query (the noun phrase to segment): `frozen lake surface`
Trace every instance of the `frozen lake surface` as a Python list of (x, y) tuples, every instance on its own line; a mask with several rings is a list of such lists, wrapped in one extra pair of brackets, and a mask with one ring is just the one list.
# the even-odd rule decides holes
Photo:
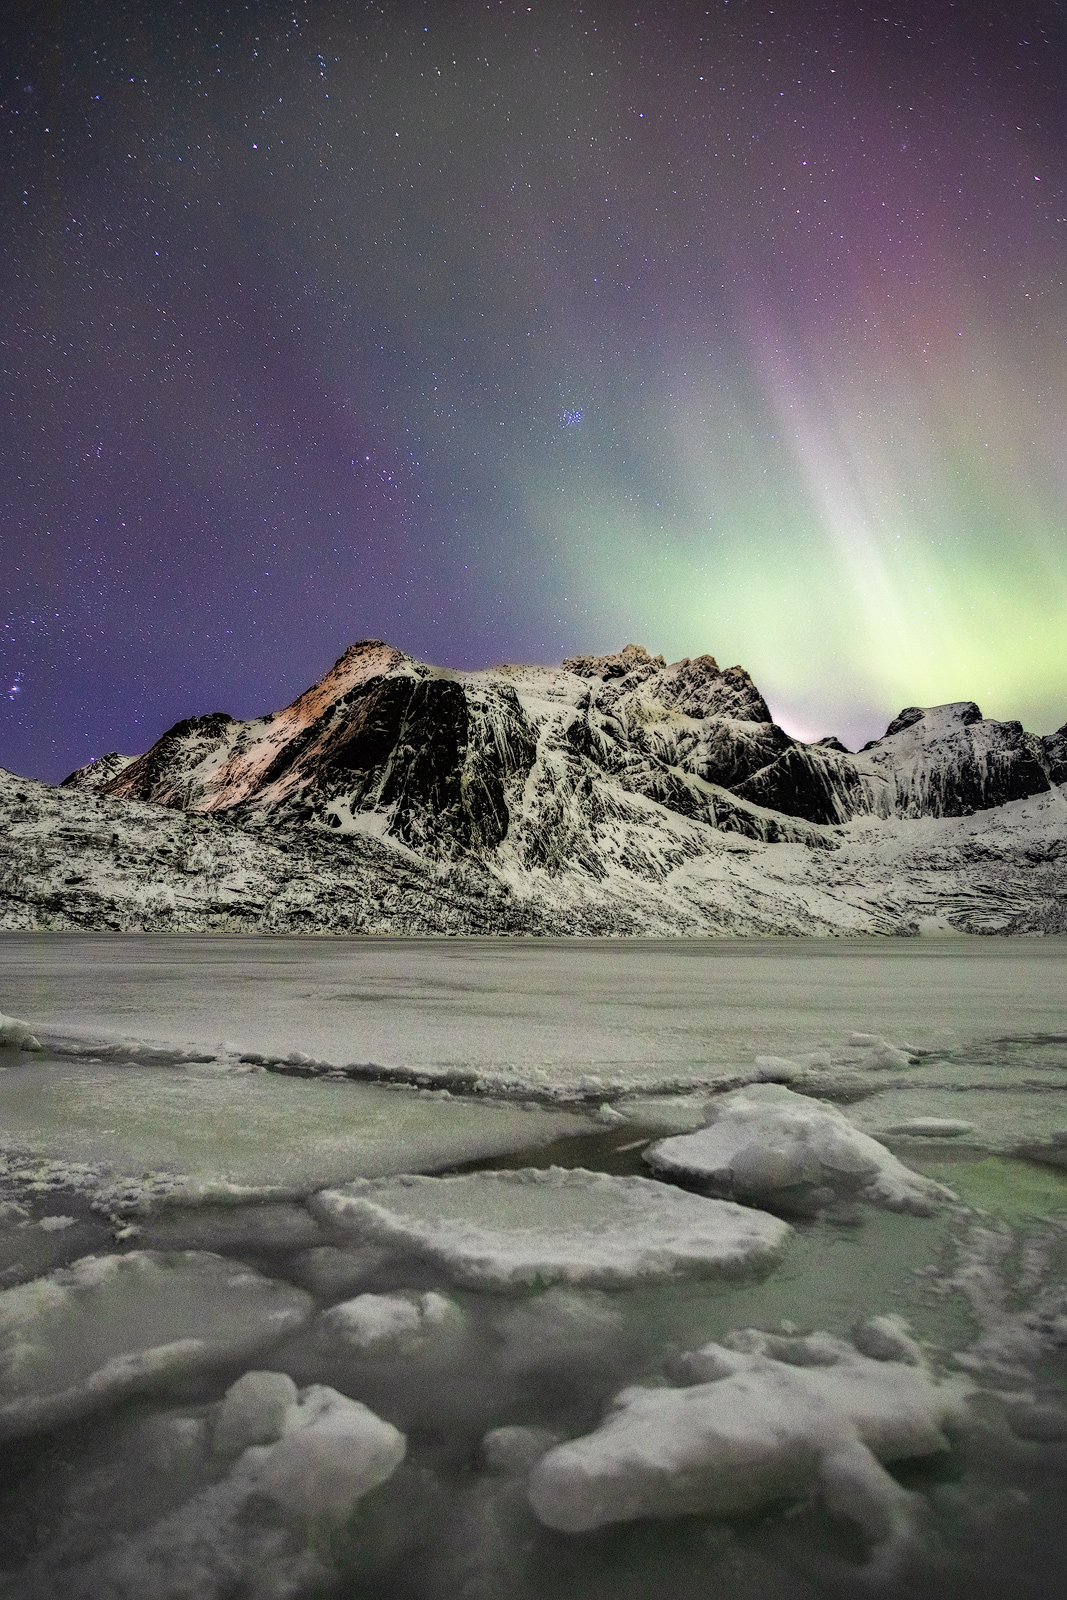
[[(698, 1600), (721, 1592), (736, 1600), (1043, 1600), (1060, 1592), (1067, 1517), (1067, 940), (458, 941), (41, 934), (0, 935), (0, 1012), (25, 1020), (44, 1048), (0, 1050), (0, 1596), (16, 1600), (444, 1600)], [(767, 1078), (842, 1114), (952, 1195), (920, 1215), (876, 1209), (825, 1137), (818, 1169), (800, 1131), (819, 1118), (787, 1118), (739, 1188), (754, 1230), (775, 1243), (723, 1273), (738, 1212), (692, 1180), (658, 1183), (644, 1156), (656, 1139), (702, 1127), (711, 1095)], [(532, 1483), (563, 1485), (579, 1456), (600, 1476), (575, 1531)], [(472, 1182), (447, 1175), (554, 1166), (617, 1176)], [(342, 1076), (356, 1062), (407, 1086)], [(597, 1229), (614, 1265), (597, 1265)], [(398, 1188), (388, 1178), (441, 1173)]]
[(259, 1051), (283, 1057), (294, 1050), (339, 1066), (354, 1062), (437, 1070), (470, 1069), (505, 1082), (572, 1084), (591, 1074), (628, 1086), (707, 1078), (709, 1072), (750, 1065), (755, 1056), (836, 1049), (853, 1029), (936, 1051), (1006, 1035), (1066, 1032), (1067, 938), (565, 940), (285, 938), (34, 933), (0, 935), (0, 1007), (45, 1029)]

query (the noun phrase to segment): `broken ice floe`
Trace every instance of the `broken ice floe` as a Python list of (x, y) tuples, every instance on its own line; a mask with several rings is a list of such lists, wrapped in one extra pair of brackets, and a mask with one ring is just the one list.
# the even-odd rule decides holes
[(335, 1088), (318, 1081), (269, 1073), (196, 1077), (176, 1068), (19, 1055), (0, 1079), (0, 1111), (10, 1178), (36, 1183), (45, 1175), (83, 1190), (111, 1210), (149, 1209), (163, 1192), (193, 1203), (261, 1198), (282, 1201), (354, 1178), (428, 1169), (506, 1154), (537, 1143), (589, 1132), (594, 1125), (582, 1114), (450, 1098), (428, 1101), (413, 1092), (356, 1082)]
[(616, 1396), (600, 1426), (591, 1433), (549, 1449), (532, 1469), (527, 1493), (535, 1513), (548, 1527), (574, 1533), (632, 1519), (697, 1514), (736, 1515), (785, 1497), (800, 1497), (817, 1489), (830, 1510), (854, 1522), (874, 1547), (877, 1562), (884, 1566), (907, 1544), (914, 1527), (915, 1500), (885, 1469), (883, 1463), (935, 1454), (949, 1448), (944, 1427), (961, 1418), (968, 1386), (956, 1381), (936, 1383), (908, 1340), (886, 1359), (876, 1359), (828, 1333), (793, 1339), (749, 1329), (703, 1347), (687, 1357), (689, 1386), (678, 1388), (629, 1387)]
[(302, 1204), (273, 1201), (252, 1203), (216, 1204), (174, 1204), (147, 1212), (137, 1226), (138, 1241), (146, 1248), (169, 1251), (194, 1249), (233, 1252), (274, 1251), (315, 1247), (322, 1239), (321, 1227)]
[(532, 1375), (542, 1371), (602, 1369), (626, 1343), (627, 1320), (611, 1296), (602, 1291), (557, 1285), (504, 1310), (495, 1320), (495, 1331), (500, 1341), (498, 1357), (502, 1369), (513, 1374)]
[(132, 1393), (165, 1386), (176, 1378), (261, 1350), (310, 1321), (315, 1305), (306, 1293), (221, 1257), (199, 1251), (170, 1254), (134, 1250), (124, 1255), (88, 1257), (46, 1276), (0, 1293), (0, 1438), (27, 1435), (88, 1414)]
[(482, 1464), (487, 1471), (507, 1477), (525, 1476), (542, 1456), (561, 1440), (558, 1433), (548, 1429), (529, 1425), (505, 1425), (489, 1430), (482, 1438), (480, 1450)]
[(324, 1300), (336, 1300), (358, 1288), (362, 1288), (382, 1270), (390, 1259), (390, 1251), (376, 1247), (318, 1245), (298, 1253), (288, 1264), (287, 1273), (290, 1279)]
[(463, 1333), (466, 1319), (460, 1307), (452, 1300), (436, 1291), (421, 1292), (412, 1290), (383, 1294), (365, 1293), (331, 1307), (317, 1318), (314, 1331), (320, 1343), (371, 1358), (423, 1356), (452, 1346)]
[(488, 1171), (450, 1178), (410, 1177), (360, 1181), (316, 1196), (310, 1204), (326, 1222), (366, 1243), (400, 1246), (438, 1264), (457, 1284), (500, 1290), (561, 1281), (604, 1286), (682, 1275), (717, 1275), (770, 1266), (783, 1249), (791, 1230), (780, 1220), (745, 1207), (692, 1195), (653, 1180), (556, 1168)]
[(251, 1446), (269, 1444), (282, 1436), (286, 1414), (298, 1401), (298, 1387), (286, 1373), (267, 1370), (254, 1370), (246, 1373), (228, 1388), (216, 1413), (212, 1435), (212, 1449), (220, 1457), (235, 1457)]
[[(319, 1384), (296, 1392), (284, 1407), (263, 1402), (280, 1398), (274, 1373), (249, 1373), (228, 1391), (219, 1413), (248, 1410), (247, 1396), (259, 1392), (253, 1429), (269, 1438), (246, 1446), (222, 1481), (207, 1487), (133, 1537), (120, 1538), (88, 1565), (63, 1572), (63, 1590), (75, 1600), (223, 1600), (239, 1592), (253, 1600), (294, 1600), (318, 1592), (336, 1576), (335, 1551), (359, 1502), (394, 1475), (407, 1453), (404, 1435), (361, 1403)], [(29, 1597), (57, 1591), (37, 1585), (32, 1581), (19, 1592)], [(41, 1572), (45, 1584), (55, 1579)]]
[(8, 1048), (32, 1052), (41, 1052), (42, 1045), (27, 1023), (0, 1012), (0, 1048)]
[(406, 1453), (405, 1436), (362, 1404), (326, 1386), (314, 1384), (301, 1393), (298, 1403), (287, 1408), (280, 1419), (279, 1437), (271, 1446), (251, 1446), (239, 1460), (237, 1471), (255, 1494), (268, 1500), (288, 1522), (336, 1527), (346, 1519), (355, 1503), (393, 1474)]
[(971, 1086), (937, 1082), (937, 1075), (909, 1090), (895, 1087), (849, 1107), (850, 1119), (877, 1139), (928, 1141), (932, 1138), (951, 1138), (968, 1147), (992, 1154), (1029, 1156), (1063, 1166), (1067, 1140), (1067, 1082), (1056, 1086), (1040, 1083), (1029, 1085), (990, 1082), (988, 1072), (985, 1082)]
[(840, 1201), (862, 1200), (894, 1210), (928, 1215), (938, 1202), (956, 1198), (946, 1187), (910, 1170), (874, 1139), (857, 1129), (837, 1107), (800, 1095), (779, 1084), (766, 1083), (738, 1089), (708, 1103), (709, 1125), (698, 1132), (658, 1141), (643, 1156), (657, 1172), (696, 1179), (733, 1198), (807, 1215)]
[(907, 1068), (913, 1064), (917, 1053), (907, 1047), (900, 1048), (879, 1035), (853, 1031), (848, 1040), (849, 1047), (860, 1052), (858, 1060), (861, 1066), (871, 1071), (889, 1071)]

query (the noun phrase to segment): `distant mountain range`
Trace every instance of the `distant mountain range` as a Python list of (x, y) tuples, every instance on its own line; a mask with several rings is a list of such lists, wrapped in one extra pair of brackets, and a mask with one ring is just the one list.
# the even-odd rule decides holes
[(139, 757), (111, 754), (71, 774), (59, 788), (2, 775), (0, 805), (8, 820), (0, 846), (0, 926), (231, 928), (290, 931), (658, 934), (1067, 931), (1067, 725), (1045, 738), (982, 716), (973, 702), (902, 710), (881, 737), (854, 754), (832, 737), (807, 745), (778, 728), (749, 673), (703, 656), (670, 664), (633, 644), (613, 656), (573, 658), (558, 668), (507, 666), (468, 674), (430, 667), (379, 641), (362, 641), (289, 707), (248, 722), (218, 712), (181, 721)]

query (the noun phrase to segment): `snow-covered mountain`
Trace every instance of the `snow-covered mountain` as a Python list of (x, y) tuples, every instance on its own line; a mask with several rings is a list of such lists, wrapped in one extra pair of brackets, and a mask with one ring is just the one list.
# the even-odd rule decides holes
[(854, 755), (833, 738), (805, 745), (778, 728), (749, 674), (704, 656), (669, 665), (635, 644), (612, 656), (575, 658), (556, 668), (506, 666), (468, 674), (429, 667), (376, 640), (353, 645), (323, 678), (283, 710), (243, 723), (222, 712), (184, 720), (135, 760), (114, 753), (71, 775), (59, 789), (7, 777), (0, 786), (10, 820), (0, 852), (0, 925), (241, 927), (384, 931), (655, 933), (904, 932), (931, 925), (989, 931), (1067, 930), (1067, 726), (1042, 739), (1013, 722), (986, 721), (973, 703), (903, 710), (881, 737)]

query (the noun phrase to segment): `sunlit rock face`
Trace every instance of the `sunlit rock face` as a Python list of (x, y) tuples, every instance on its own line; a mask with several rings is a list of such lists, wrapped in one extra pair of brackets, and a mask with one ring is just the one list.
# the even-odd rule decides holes
[(315, 820), (339, 830), (359, 828), (357, 818), (411, 848), (445, 856), (495, 847), (506, 836), (509, 818), (505, 786), (525, 778), (537, 757), (537, 735), (508, 682), (480, 683), (476, 675), (447, 674), (416, 662), (376, 640), (352, 646), (325, 677), (283, 710), (249, 722), (237, 722), (222, 712), (180, 722), (106, 787), (109, 794), (195, 810), (268, 809), (285, 820)]
[(748, 672), (705, 655), (669, 664), (633, 643), (613, 655), (573, 657), (559, 667), (503, 666), (475, 673), (437, 669), (371, 639), (353, 645), (320, 680), (284, 709), (244, 722), (221, 711), (182, 720), (137, 758), (111, 754), (72, 774), (58, 790), (0, 773), (0, 926), (224, 927), (398, 932), (677, 933), (912, 933), (925, 922), (972, 932), (1058, 932), (1067, 926), (1067, 862), (1062, 851), (1067, 728), (1039, 739), (1016, 723), (985, 720), (973, 702), (901, 711), (882, 737), (853, 755), (832, 737), (807, 745), (779, 728)]

